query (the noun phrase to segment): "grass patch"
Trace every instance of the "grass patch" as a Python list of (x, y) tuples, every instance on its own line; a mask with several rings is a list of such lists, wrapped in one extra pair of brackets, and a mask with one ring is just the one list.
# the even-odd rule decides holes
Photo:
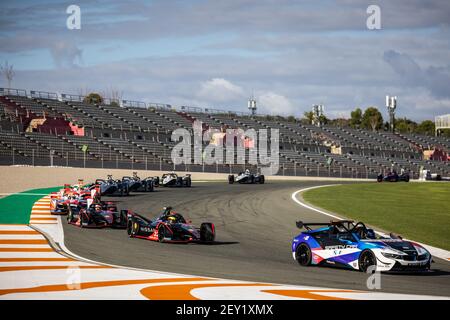
[(14, 194), (1, 198), (0, 199), (0, 224), (28, 224), (30, 219), (31, 210), (34, 203), (45, 195), (58, 190), (62, 187), (53, 187), (55, 188), (34, 189)]
[(368, 224), (390, 232), (394, 232), (411, 239), (444, 249), (450, 250), (450, 183), (402, 183), (374, 183), (354, 184), (326, 187), (309, 190), (303, 193), (303, 198), (308, 202), (314, 205), (358, 221), (362, 221)]

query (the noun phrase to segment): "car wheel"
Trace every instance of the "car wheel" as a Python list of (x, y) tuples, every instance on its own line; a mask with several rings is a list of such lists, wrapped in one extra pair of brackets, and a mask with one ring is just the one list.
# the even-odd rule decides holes
[(200, 240), (203, 242), (213, 242), (215, 239), (215, 229), (213, 224), (211, 223), (202, 223), (200, 229)]
[(68, 223), (69, 223), (71, 222), (73, 218), (73, 214), (71, 209), (69, 207), (67, 218), (66, 218)]
[(81, 211), (79, 214), (80, 229), (81, 228), (83, 228), (84, 219), (84, 215)]
[(132, 238), (134, 236), (133, 223), (132, 221), (129, 221), (127, 225), (127, 233), (130, 238)]
[(234, 175), (230, 175), (229, 174), (228, 179), (229, 184), (233, 184), (235, 182)]
[(311, 265), (312, 257), (312, 255), (310, 247), (305, 243), (301, 243), (298, 247), (296, 252), (296, 256), (298, 263), (302, 266), (307, 266)]
[(376, 258), (372, 251), (368, 250), (364, 250), (360, 255), (359, 260), (358, 258), (359, 269), (360, 271), (365, 272), (371, 267), (375, 267), (374, 272), (376, 269)]
[(265, 177), (266, 176), (262, 175), (261, 174), (259, 182), (260, 184), (264, 184), (265, 182)]
[(164, 225), (161, 225), (158, 229), (158, 240), (160, 243), (164, 242), (165, 234), (165, 229)]

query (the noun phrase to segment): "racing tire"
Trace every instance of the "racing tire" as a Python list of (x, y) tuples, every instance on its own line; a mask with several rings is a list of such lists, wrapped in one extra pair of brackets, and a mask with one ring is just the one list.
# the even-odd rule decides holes
[(160, 225), (158, 228), (158, 242), (163, 243), (164, 241), (166, 230), (165, 226), (164, 225)]
[(83, 226), (84, 220), (84, 215), (81, 211), (79, 214), (80, 228), (81, 228), (85, 227)]
[(120, 227), (126, 227), (128, 224), (127, 214), (122, 212), (119, 212), (120, 221), (119, 226)]
[(67, 217), (67, 222), (70, 223), (72, 222), (73, 218), (73, 213), (71, 209), (69, 209)]
[(134, 236), (133, 223), (132, 221), (128, 221), (127, 226), (127, 233), (130, 238), (133, 238)]
[(297, 247), (296, 254), (296, 259), (298, 263), (302, 266), (310, 266), (312, 261), (312, 253), (310, 247), (306, 243), (302, 243)]
[(252, 174), (250, 180), (251, 185), (252, 184), (256, 183), (255, 182), (255, 178)]
[(154, 190), (154, 183), (153, 181), (149, 181), (148, 183), (147, 181), (147, 188), (148, 190), (146, 191), (150, 192), (153, 192)]
[(377, 182), (382, 182), (383, 178), (382, 176), (377, 176)]
[(263, 175), (261, 175), (259, 181), (260, 184), (264, 184), (265, 182), (265, 176)]
[(214, 224), (206, 222), (204, 223), (202, 223), (200, 229), (200, 241), (209, 243), (214, 242), (215, 238), (215, 229)]
[(364, 250), (360, 255), (358, 259), (359, 270), (362, 272), (366, 273), (369, 268), (371, 267), (375, 267), (372, 271), (376, 271), (376, 258), (373, 252), (369, 250)]
[(235, 180), (234, 175), (230, 175), (229, 174), (228, 179), (229, 184), (234, 184)]
[(186, 186), (187, 187), (191, 187), (191, 178), (188, 178), (186, 181), (185, 187)]
[(406, 176), (404, 181), (407, 182), (409, 182), (410, 178), (409, 176)]
[(177, 177), (176, 184), (176, 186), (182, 187), (184, 183), (183, 182), (183, 178), (181, 177)]

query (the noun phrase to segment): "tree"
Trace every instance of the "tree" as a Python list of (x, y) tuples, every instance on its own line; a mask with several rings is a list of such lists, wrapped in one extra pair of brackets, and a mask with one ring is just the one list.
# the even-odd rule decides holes
[(15, 75), (15, 71), (14, 70), (13, 65), (9, 65), (8, 61), (7, 61), (2, 65), (0, 67), (0, 73), (4, 75), (8, 83), (8, 88), (11, 88), (11, 83)]
[(321, 125), (324, 125), (328, 124), (329, 120), (325, 115), (320, 115), (319, 117), (319, 121)]
[(304, 119), (308, 121), (309, 124), (312, 124), (314, 119), (314, 112), (312, 111), (307, 111), (305, 112), (304, 113)]
[(93, 93), (88, 94), (84, 99), (83, 101), (84, 103), (93, 104), (100, 104), (104, 102), (103, 98), (100, 94), (96, 93), (93, 92)]
[(422, 121), (417, 127), (416, 132), (421, 134), (430, 135), (434, 135), (435, 131), (435, 125), (433, 121), (429, 120), (424, 120), (426, 121)]
[(293, 116), (291, 115), (287, 117), (287, 121), (290, 122), (296, 122), (296, 118)]
[(338, 118), (334, 119), (328, 120), (328, 124), (332, 126), (341, 127), (341, 128), (348, 127), (349, 125), (350, 120), (345, 118)]
[(417, 127), (417, 123), (411, 120), (404, 117), (405, 118), (395, 119), (395, 128), (397, 132), (404, 133), (411, 133), (415, 131)]
[(358, 128), (361, 126), (362, 114), (362, 110), (359, 108), (358, 108), (351, 112), (351, 118), (349, 123), (352, 128)]
[(381, 114), (377, 108), (375, 107), (370, 107), (365, 110), (365, 111), (362, 117), (361, 122), (361, 126), (362, 128), (371, 129), (375, 131), (379, 129), (383, 126), (383, 118)]

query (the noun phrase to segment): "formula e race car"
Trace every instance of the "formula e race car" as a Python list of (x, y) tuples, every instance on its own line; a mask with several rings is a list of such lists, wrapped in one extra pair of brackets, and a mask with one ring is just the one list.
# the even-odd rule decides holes
[[(300, 221), (295, 223), (299, 229), (307, 229), (294, 238), (292, 244), (292, 251), (293, 257), (301, 266), (318, 265), (325, 265), (340, 266), (365, 272), (378, 271), (382, 272), (389, 271), (425, 271), (430, 269), (432, 258), (429, 252), (419, 244), (404, 240), (400, 237), (392, 234), (388, 237), (378, 237), (372, 229), (368, 229), (362, 222), (355, 223), (350, 220), (342, 220), (325, 223), (304, 223)], [(311, 227), (318, 227), (318, 229), (311, 229)]]
[(102, 179), (96, 179), (95, 184), (99, 186), (100, 195), (116, 195), (125, 196), (129, 195), (130, 190), (128, 181), (118, 180), (113, 180), (112, 175), (108, 175), (107, 179), (106, 180)]
[(69, 211), (67, 218), (68, 223), (83, 228), (102, 228), (106, 227), (117, 228), (121, 228), (125, 229), (127, 225), (127, 210), (118, 211), (116, 205), (112, 202), (98, 202), (100, 203), (95, 203), (89, 206), (81, 205), (69, 207)]
[(380, 182), (386, 181), (389, 182), (398, 182), (400, 181), (409, 182), (410, 178), (409, 174), (407, 173), (397, 174), (394, 170), (393, 172), (389, 172), (387, 175), (383, 176), (383, 174), (379, 174), (377, 177), (377, 181)]
[(57, 192), (50, 193), (50, 210), (51, 214), (56, 215), (64, 215), (68, 213), (69, 207), (70, 205), (77, 204), (80, 202), (85, 202), (89, 200), (93, 201), (94, 198), (98, 199), (98, 190), (89, 185), (85, 186), (73, 186), (66, 184), (63, 189)]
[(184, 217), (181, 214), (173, 212), (171, 207), (166, 207), (161, 215), (152, 220), (146, 218), (138, 214), (129, 212), (128, 217), (127, 232), (130, 237), (162, 242), (175, 243), (189, 243), (193, 242), (198, 243), (212, 243), (215, 239), (215, 227), (213, 223), (207, 222), (202, 223), (199, 228), (192, 225), (190, 221), (186, 221)]
[(154, 182), (155, 186), (172, 187), (191, 187), (192, 182), (190, 173), (185, 175), (186, 176), (179, 176), (175, 173), (171, 173), (163, 174), (160, 180), (159, 176), (155, 178)]
[(133, 177), (125, 176), (121, 179), (123, 183), (127, 183), (129, 191), (137, 191), (150, 192), (154, 191), (154, 178), (152, 177), (148, 177), (144, 179), (141, 179), (137, 174), (137, 172), (133, 172)]
[(248, 170), (244, 171), (246, 172), (240, 172), (237, 176), (231, 175), (228, 176), (228, 180), (229, 184), (233, 184), (236, 182), (242, 184), (252, 184), (256, 183), (263, 184), (265, 183), (265, 176), (263, 175), (257, 174), (253, 174)]

